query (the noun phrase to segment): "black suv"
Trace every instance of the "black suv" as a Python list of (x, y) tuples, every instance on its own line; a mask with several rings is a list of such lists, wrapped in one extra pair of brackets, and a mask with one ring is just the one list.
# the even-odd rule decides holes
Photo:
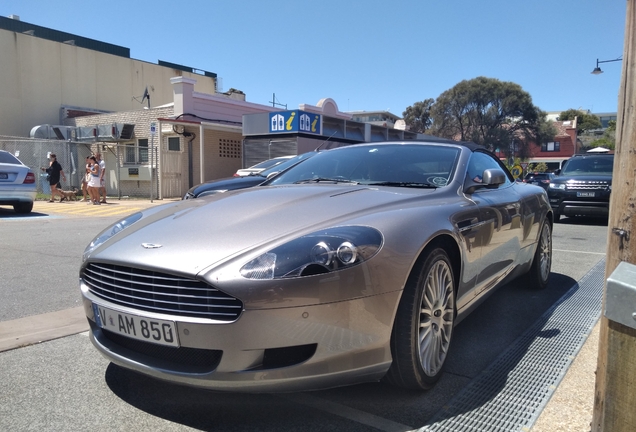
[(575, 155), (566, 161), (557, 176), (551, 180), (548, 190), (549, 201), (554, 212), (554, 221), (558, 222), (561, 215), (570, 216), (592, 216), (607, 217), (609, 213), (609, 203), (612, 184), (612, 175), (614, 158), (614, 154), (597, 154), (593, 155), (584, 154)]

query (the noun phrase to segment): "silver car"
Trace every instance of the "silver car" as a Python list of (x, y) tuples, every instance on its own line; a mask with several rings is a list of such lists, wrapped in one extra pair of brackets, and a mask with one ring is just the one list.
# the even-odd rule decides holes
[(440, 378), (451, 342), (454, 327), (498, 286), (524, 274), (523, 282), (539, 289), (547, 287), (551, 267), (552, 247), (552, 212), (544, 189), (516, 182), (496, 156), (470, 143), (389, 142), (353, 145), (321, 152), (260, 186), (161, 206), (134, 214), (100, 233), (85, 250), (80, 271), (80, 286), (93, 344), (107, 359), (119, 365), (164, 380), (219, 390), (261, 392), (319, 389), (382, 379), (405, 388), (428, 389)]
[(17, 157), (6, 151), (0, 149), (0, 205), (10, 205), (14, 207), (15, 212), (25, 214), (32, 211), (34, 201), (36, 197), (37, 189), (35, 176), (29, 167), (23, 164)]

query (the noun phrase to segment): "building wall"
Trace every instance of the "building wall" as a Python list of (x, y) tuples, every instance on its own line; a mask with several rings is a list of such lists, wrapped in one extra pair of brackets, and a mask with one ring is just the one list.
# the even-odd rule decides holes
[(140, 100), (147, 86), (152, 107), (173, 102), (173, 88), (169, 78), (180, 76), (196, 79), (195, 91), (214, 94), (216, 90), (216, 80), (212, 77), (191, 73), (168, 67), (61, 43), (25, 34), (0, 29), (0, 50), (2, 57), (0, 64), (0, 135), (17, 136), (28, 136), (32, 127), (43, 124), (61, 124), (60, 107), (67, 106), (86, 108), (101, 111), (127, 111), (139, 109), (148, 104), (145, 100), (142, 106)]
[[(237, 170), (242, 168), (241, 164), (242, 148), (242, 135), (239, 129), (235, 132), (221, 130), (205, 129), (203, 141), (204, 143), (204, 177), (203, 181), (208, 181), (228, 177), (232, 177)], [(200, 166), (200, 138), (198, 129), (189, 128), (188, 130), (197, 134), (197, 137), (192, 146), (193, 172), (193, 186), (201, 183), (200, 178), (201, 173)]]

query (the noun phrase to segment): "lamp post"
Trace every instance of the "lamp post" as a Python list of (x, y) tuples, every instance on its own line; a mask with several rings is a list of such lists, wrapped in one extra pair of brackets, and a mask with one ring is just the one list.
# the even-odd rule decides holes
[(599, 61), (597, 58), (596, 65), (596, 66), (591, 73), (591, 74), (598, 75), (602, 73), (604, 73), (603, 72), (599, 66), (600, 63), (614, 62), (618, 61), (622, 61), (622, 58), (619, 57), (619, 58), (612, 60)]

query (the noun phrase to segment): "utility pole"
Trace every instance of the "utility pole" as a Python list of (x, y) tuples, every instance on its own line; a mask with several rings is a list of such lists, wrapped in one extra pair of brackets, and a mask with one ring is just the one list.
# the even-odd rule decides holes
[[(618, 104), (616, 146), (613, 172), (612, 193), (610, 204), (607, 253), (605, 274), (607, 279), (621, 262), (636, 264), (636, 190), (636, 78), (635, 63), (631, 60), (636, 60), (636, 13), (635, 0), (627, 0), (627, 7), (622, 72)], [(600, 333), (592, 432), (636, 432), (636, 329), (611, 320), (602, 315), (600, 325)], [(636, 312), (636, 298), (632, 308)], [(607, 295), (606, 290), (604, 301), (604, 312)]]

